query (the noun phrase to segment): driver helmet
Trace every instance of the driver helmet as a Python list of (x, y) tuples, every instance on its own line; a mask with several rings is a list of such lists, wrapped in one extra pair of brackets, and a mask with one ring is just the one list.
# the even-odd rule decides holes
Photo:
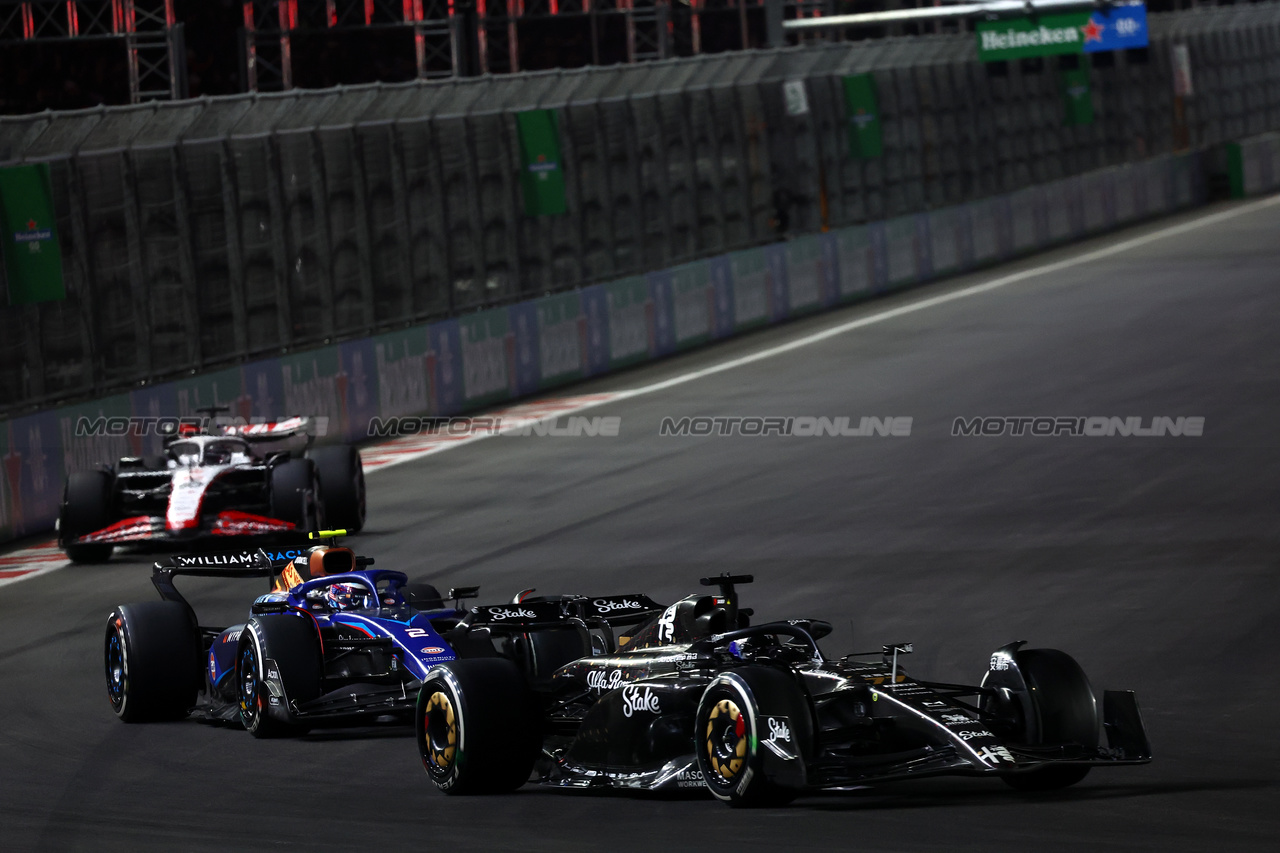
[(232, 451), (228, 446), (221, 444), (211, 444), (206, 448), (205, 457), (205, 463), (211, 465), (224, 465), (229, 464), (232, 460)]
[(335, 583), (328, 587), (326, 593), (326, 600), (332, 610), (342, 611), (363, 607), (365, 596), (364, 590), (353, 584)]

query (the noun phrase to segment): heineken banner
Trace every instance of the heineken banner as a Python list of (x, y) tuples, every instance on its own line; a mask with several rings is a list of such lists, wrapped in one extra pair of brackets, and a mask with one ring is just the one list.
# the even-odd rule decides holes
[(532, 216), (564, 214), (567, 210), (564, 175), (562, 171), (557, 119), (554, 110), (539, 109), (516, 113), (523, 164), (522, 179), (526, 214)]
[(843, 81), (849, 125), (849, 140), (851, 157), (864, 159), (879, 157), (882, 153), (882, 141), (877, 92), (874, 76), (868, 73), (843, 77)]
[(1089, 10), (1023, 18), (978, 22), (975, 27), (980, 61), (986, 62), (1064, 54), (1080, 54), (1146, 47), (1148, 43), (1146, 12), (1144, 3), (1116, 5), (1109, 9)]
[(65, 293), (62, 276), (61, 256), (55, 221), (49, 168), (47, 164), (0, 168), (0, 252), (3, 256), (9, 305), (18, 305), (65, 299)]

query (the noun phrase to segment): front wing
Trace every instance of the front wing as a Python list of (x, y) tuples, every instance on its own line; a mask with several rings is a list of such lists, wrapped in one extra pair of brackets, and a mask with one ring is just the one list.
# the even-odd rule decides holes
[(66, 544), (124, 544), (144, 542), (186, 542), (201, 537), (269, 536), (292, 532), (298, 529), (294, 523), (236, 510), (225, 510), (216, 515), (204, 518), (200, 527), (194, 530), (170, 531), (163, 516), (137, 516), (120, 520), (100, 530), (82, 536)]

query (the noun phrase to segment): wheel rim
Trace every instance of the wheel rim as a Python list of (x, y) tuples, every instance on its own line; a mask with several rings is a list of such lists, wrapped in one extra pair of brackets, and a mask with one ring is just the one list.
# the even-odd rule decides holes
[(127, 655), (121, 627), (118, 623), (108, 628), (108, 639), (105, 656), (106, 677), (109, 696), (113, 709), (118, 713), (123, 709), (126, 696), (128, 672)]
[(248, 641), (241, 652), (239, 664), (240, 668), (240, 712), (243, 722), (247, 728), (251, 728), (256, 721), (261, 711), (261, 702), (257, 672), (257, 660), (256, 651), (253, 641)]
[(443, 691), (438, 690), (430, 696), (424, 711), (424, 740), (425, 758), (429, 769), (438, 775), (444, 775), (451, 767), (456, 757), (458, 741), (458, 724), (457, 715), (453, 703)]
[(746, 762), (748, 740), (746, 734), (746, 719), (737, 704), (732, 699), (721, 699), (712, 706), (705, 731), (704, 746), (710, 768), (712, 781), (725, 785), (736, 779)]

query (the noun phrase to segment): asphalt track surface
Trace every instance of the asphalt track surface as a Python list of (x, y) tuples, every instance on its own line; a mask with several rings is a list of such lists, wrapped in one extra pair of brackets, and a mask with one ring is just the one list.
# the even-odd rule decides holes
[[(1096, 770), (1076, 788), (1039, 798), (1014, 793), (995, 780), (937, 779), (806, 798), (785, 809), (740, 813), (708, 799), (663, 800), (536, 789), (489, 799), (447, 798), (429, 786), (404, 728), (317, 732), (297, 740), (257, 741), (242, 731), (196, 723), (124, 726), (110, 714), (101, 672), (103, 622), (111, 604), (153, 598), (146, 557), (66, 569), (0, 588), (0, 756), (0, 849), (15, 850), (447, 849), (452, 850), (1078, 850), (1274, 850), (1280, 838), (1279, 686), (1280, 400), (1280, 206), (1257, 206), (1240, 216), (870, 325), (769, 358), (592, 410), (623, 418), (619, 438), (493, 438), (381, 472), (370, 479), (370, 526), (357, 545), (384, 565), (444, 584), (481, 584), (488, 600), (525, 588), (592, 593), (645, 591), (666, 602), (695, 590), (698, 576), (729, 570), (756, 574), (743, 599), (764, 619), (814, 615), (838, 626), (823, 644), (830, 654), (913, 640), (912, 673), (941, 679), (978, 680), (994, 647), (1016, 638), (1074, 653), (1097, 686), (1137, 690), (1157, 756), (1147, 767)], [(636, 388), (938, 294), (1169, 227), (1168, 220), (994, 270), (792, 324), (582, 387), (586, 391)], [(949, 435), (957, 415), (1204, 416), (1203, 438), (962, 438)], [(663, 416), (912, 416), (912, 435), (898, 438), (659, 437)], [(258, 582), (189, 580), (186, 587), (205, 623), (241, 621)]]

